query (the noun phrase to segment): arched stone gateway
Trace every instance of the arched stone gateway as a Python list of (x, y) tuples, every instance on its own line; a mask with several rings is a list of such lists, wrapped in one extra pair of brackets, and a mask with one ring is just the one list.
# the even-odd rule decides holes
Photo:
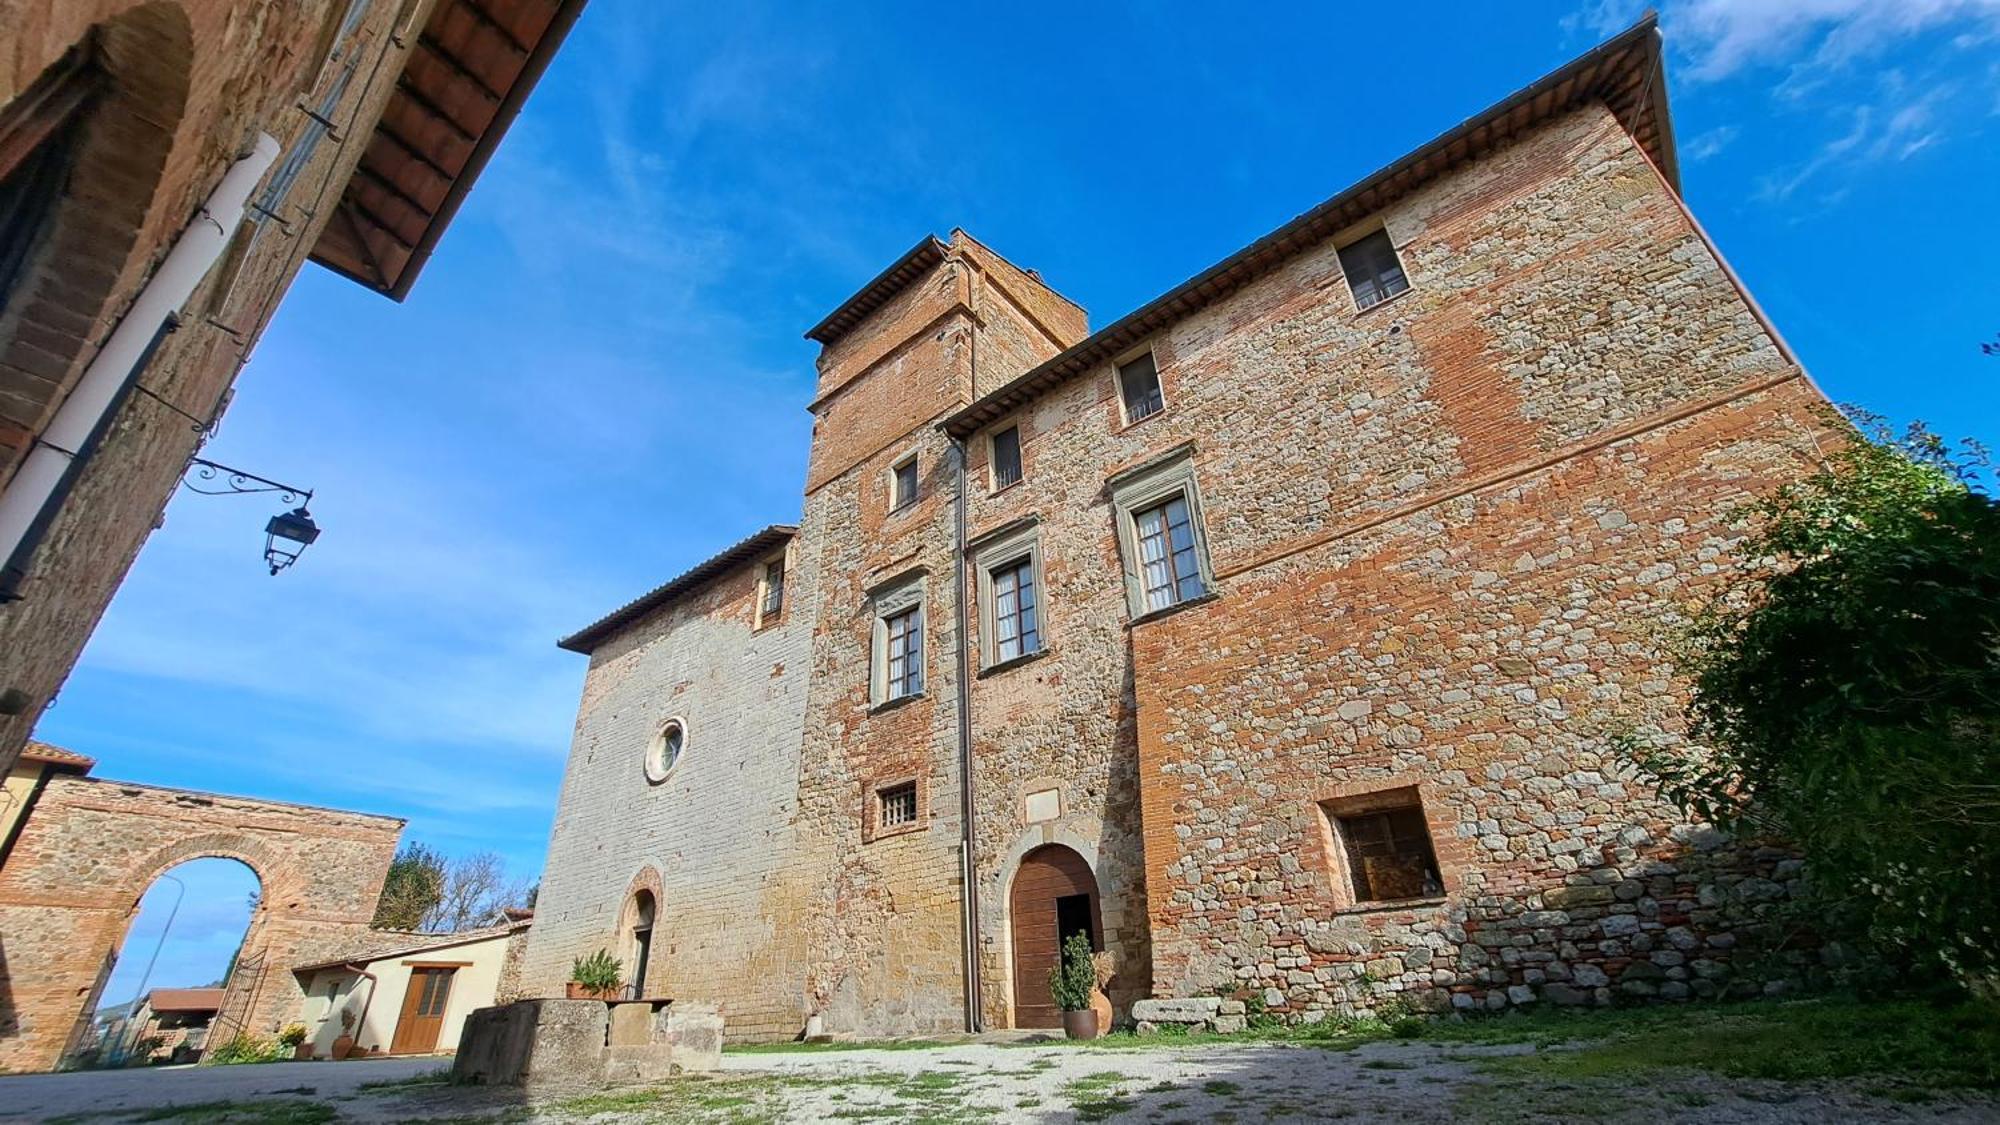
[(268, 1038), (297, 1013), (302, 996), (290, 968), (338, 953), (367, 930), (402, 827), (401, 819), (76, 776), (49, 779), (0, 869), (0, 1071), (42, 1071), (55, 1067), (92, 1011), (144, 893), (160, 874), (190, 859), (220, 856), (245, 863), (262, 884), (262, 893), (209, 1039), (220, 1044), (241, 1030)]
[(1063, 1015), (1050, 994), (1049, 975), (1060, 959), (1062, 945), (1072, 933), (1084, 933), (1090, 938), (1093, 949), (1102, 950), (1104, 930), (1097, 883), (1088, 863), (1078, 852), (1060, 844), (1047, 844), (1024, 855), (1009, 895), (1014, 987), (1014, 1026), (1021, 1028), (1061, 1027)]

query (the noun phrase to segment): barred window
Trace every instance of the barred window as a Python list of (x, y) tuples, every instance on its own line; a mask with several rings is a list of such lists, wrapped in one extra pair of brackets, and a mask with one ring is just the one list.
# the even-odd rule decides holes
[(1377, 231), (1339, 250), (1339, 260), (1358, 309), (1366, 309), (1406, 290), (1409, 286), (1394, 247), (1384, 229)]
[(916, 783), (912, 781), (877, 790), (877, 829), (883, 830), (907, 826), (916, 823), (918, 807)]

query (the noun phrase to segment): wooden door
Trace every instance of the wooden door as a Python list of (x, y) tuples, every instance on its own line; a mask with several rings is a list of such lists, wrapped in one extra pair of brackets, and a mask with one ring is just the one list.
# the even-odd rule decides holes
[(454, 967), (414, 967), (411, 972), (399, 1018), (390, 1049), (391, 1054), (426, 1054), (436, 1050), (455, 972)]
[(1052, 1028), (1062, 1026), (1062, 1013), (1052, 999), (1048, 977), (1059, 961), (1062, 942), (1073, 932), (1087, 932), (1094, 950), (1103, 949), (1097, 885), (1086, 861), (1076, 851), (1060, 845), (1047, 845), (1024, 856), (1010, 896), (1014, 975), (1014, 1026), (1021, 1028)]

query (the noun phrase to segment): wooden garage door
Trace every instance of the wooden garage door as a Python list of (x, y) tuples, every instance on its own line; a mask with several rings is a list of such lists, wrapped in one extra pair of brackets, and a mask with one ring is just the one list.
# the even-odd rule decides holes
[(1014, 970), (1014, 1025), (1023, 1028), (1050, 1028), (1062, 1026), (1061, 1012), (1054, 1004), (1049, 987), (1049, 974), (1058, 961), (1062, 941), (1072, 932), (1088, 932), (1093, 949), (1103, 949), (1097, 885), (1087, 863), (1076, 851), (1060, 845), (1048, 845), (1029, 853), (1023, 860), (1010, 897)]

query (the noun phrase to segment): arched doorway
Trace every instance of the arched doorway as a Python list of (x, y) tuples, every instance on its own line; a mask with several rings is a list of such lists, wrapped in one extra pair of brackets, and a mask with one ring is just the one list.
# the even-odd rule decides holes
[(634, 998), (644, 997), (647, 993), (646, 984), (649, 971), (657, 904), (654, 894), (650, 890), (642, 889), (635, 893), (628, 908), (629, 921), (625, 938), (626, 963), (629, 967), (628, 985)]
[(1063, 942), (1074, 933), (1088, 934), (1093, 950), (1103, 950), (1103, 928), (1097, 883), (1087, 861), (1075, 851), (1061, 844), (1048, 844), (1025, 854), (1015, 877), (1009, 899), (1014, 977), (1014, 1026), (1022, 1028), (1059, 1027), (1063, 1018), (1051, 995), (1048, 978), (1060, 959)]
[(262, 882), (248, 864), (232, 858), (204, 857), (183, 862), (157, 874), (136, 903), (118, 950), (108, 958), (94, 1011), (88, 1011), (72, 1057), (81, 1065), (128, 1066), (195, 1061), (209, 1045), (231, 976), (236, 972), (262, 906)]

